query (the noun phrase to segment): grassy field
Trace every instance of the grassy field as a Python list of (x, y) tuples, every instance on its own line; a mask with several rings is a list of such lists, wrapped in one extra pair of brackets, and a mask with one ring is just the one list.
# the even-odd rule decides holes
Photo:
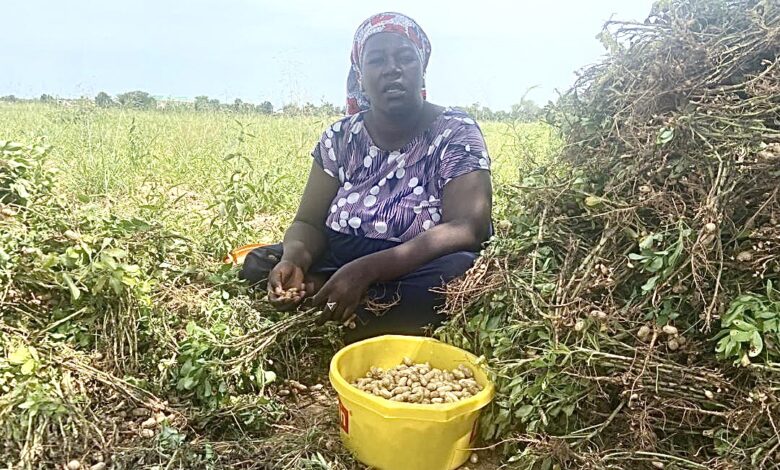
[[(37, 104), (0, 105), (0, 127), (3, 131), (2, 139), (30, 143), (40, 140), (52, 146), (52, 160), (59, 170), (57, 189), (75, 201), (92, 202), (123, 215), (149, 215), (156, 204), (159, 209), (155, 215), (180, 230), (211, 236), (200, 229), (211, 221), (233, 223), (239, 218), (249, 224), (229, 235), (235, 244), (251, 241), (267, 242), (278, 239), (294, 213), (311, 163), (310, 152), (325, 127), (338, 117), (271, 117), (256, 115), (181, 111), (157, 112), (97, 108), (87, 103), (80, 107), (67, 109)], [(555, 143), (551, 129), (541, 124), (515, 124), (487, 122), (481, 124), (493, 162), (493, 179), (497, 186), (518, 181), (520, 172), (533, 166), (553, 151)], [(222, 240), (197, 240), (207, 248), (231, 241), (227, 238)], [(225, 214), (226, 206), (232, 203), (243, 208), (241, 214)], [(498, 214), (505, 202), (499, 198), (496, 202)]]
[[(38, 146), (28, 148), (0, 143), (0, 210), (0, 390), (0, 463), (21, 468), (52, 468), (76, 459), (87, 468), (104, 460), (114, 468), (357, 468), (337, 443), (332, 392), (327, 390), (285, 397), (289, 378), (312, 385), (326, 383), (326, 363), (340, 341), (337, 327), (314, 329), (308, 316), (276, 314), (235, 279), (236, 271), (220, 262), (229, 248), (246, 243), (278, 241), (293, 215), (310, 165), (309, 151), (333, 117), (271, 117), (239, 114), (99, 109), (87, 103), (77, 107), (0, 103), (0, 140)], [(502, 189), (547, 158), (558, 146), (553, 130), (542, 124), (512, 124), (481, 122), (493, 161), (497, 219), (510, 203)]]

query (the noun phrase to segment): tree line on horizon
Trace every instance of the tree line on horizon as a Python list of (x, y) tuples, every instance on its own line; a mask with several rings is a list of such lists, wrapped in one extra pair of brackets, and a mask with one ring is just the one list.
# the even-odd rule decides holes
[[(302, 105), (288, 104), (276, 109), (270, 101), (264, 101), (258, 104), (253, 104), (237, 98), (231, 103), (222, 103), (220, 100), (203, 95), (197, 96), (191, 101), (186, 101), (171, 99), (158, 100), (147, 92), (136, 90), (112, 96), (102, 90), (94, 98), (84, 97), (77, 99), (60, 99), (44, 93), (37, 99), (22, 99), (12, 95), (0, 96), (0, 101), (9, 102), (31, 102), (35, 101), (54, 104), (65, 102), (93, 102), (97, 107), (104, 108), (151, 109), (189, 109), (199, 111), (219, 111), (245, 113), (253, 113), (265, 115), (278, 114), (288, 116), (331, 116), (344, 114), (346, 109), (327, 102), (316, 105), (309, 102)], [(458, 106), (478, 120), (531, 122), (542, 118), (543, 109), (532, 100), (523, 98), (520, 102), (512, 105), (509, 111), (501, 110), (493, 110), (476, 102), (468, 106)]]

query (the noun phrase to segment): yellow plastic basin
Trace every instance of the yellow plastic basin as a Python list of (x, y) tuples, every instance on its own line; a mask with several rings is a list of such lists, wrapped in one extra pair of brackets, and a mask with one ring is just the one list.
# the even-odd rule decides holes
[[(494, 387), (481, 367), (477, 363), (477, 358), (466, 351), (430, 338), (394, 335), (387, 335), (358, 342), (343, 348), (333, 358), (330, 365), (329, 378), (338, 395), (341, 435), (345, 446), (362, 462), (379, 470), (449, 470), (457, 468), (467, 460), (476, 432), (477, 420), (481, 409), (493, 399)], [(388, 369), (401, 364), (405, 356), (418, 363), (428, 362), (435, 368), (452, 369), (463, 363), (471, 367), (477, 381), (485, 388), (475, 396), (453, 403), (423, 405), (395, 402), (364, 392), (351, 385), (354, 380), (363, 376), (373, 366)]]

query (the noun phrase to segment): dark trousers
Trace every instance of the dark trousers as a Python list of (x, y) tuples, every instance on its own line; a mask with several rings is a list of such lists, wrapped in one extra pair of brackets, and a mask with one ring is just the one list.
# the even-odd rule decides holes
[[(416, 270), (396, 280), (372, 285), (369, 291), (369, 299), (376, 304), (396, 304), (379, 315), (363, 306), (357, 310), (356, 329), (345, 329), (345, 341), (349, 343), (384, 334), (423, 335), (427, 328), (439, 326), (445, 317), (436, 311), (445, 303), (442, 295), (431, 292), (431, 288), (436, 288), (463, 274), (472, 266), (476, 256), (474, 252), (462, 251), (442, 256), (423, 265)], [(328, 230), (329, 246), (326, 254), (311, 267), (310, 272), (330, 276), (342, 266), (358, 258), (399, 245), (395, 242), (351, 236)], [(254, 249), (246, 258), (240, 276), (259, 289), (265, 289), (268, 276), (283, 254), (282, 243)]]

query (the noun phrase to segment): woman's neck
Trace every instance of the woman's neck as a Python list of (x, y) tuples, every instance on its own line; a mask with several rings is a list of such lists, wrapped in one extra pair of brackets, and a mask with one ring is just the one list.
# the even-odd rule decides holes
[(367, 112), (364, 119), (366, 125), (374, 143), (385, 150), (395, 150), (401, 148), (415, 136), (424, 130), (430, 123), (429, 115), (431, 114), (428, 103), (424, 103), (417, 112), (404, 116), (395, 116), (383, 114), (372, 109)]

